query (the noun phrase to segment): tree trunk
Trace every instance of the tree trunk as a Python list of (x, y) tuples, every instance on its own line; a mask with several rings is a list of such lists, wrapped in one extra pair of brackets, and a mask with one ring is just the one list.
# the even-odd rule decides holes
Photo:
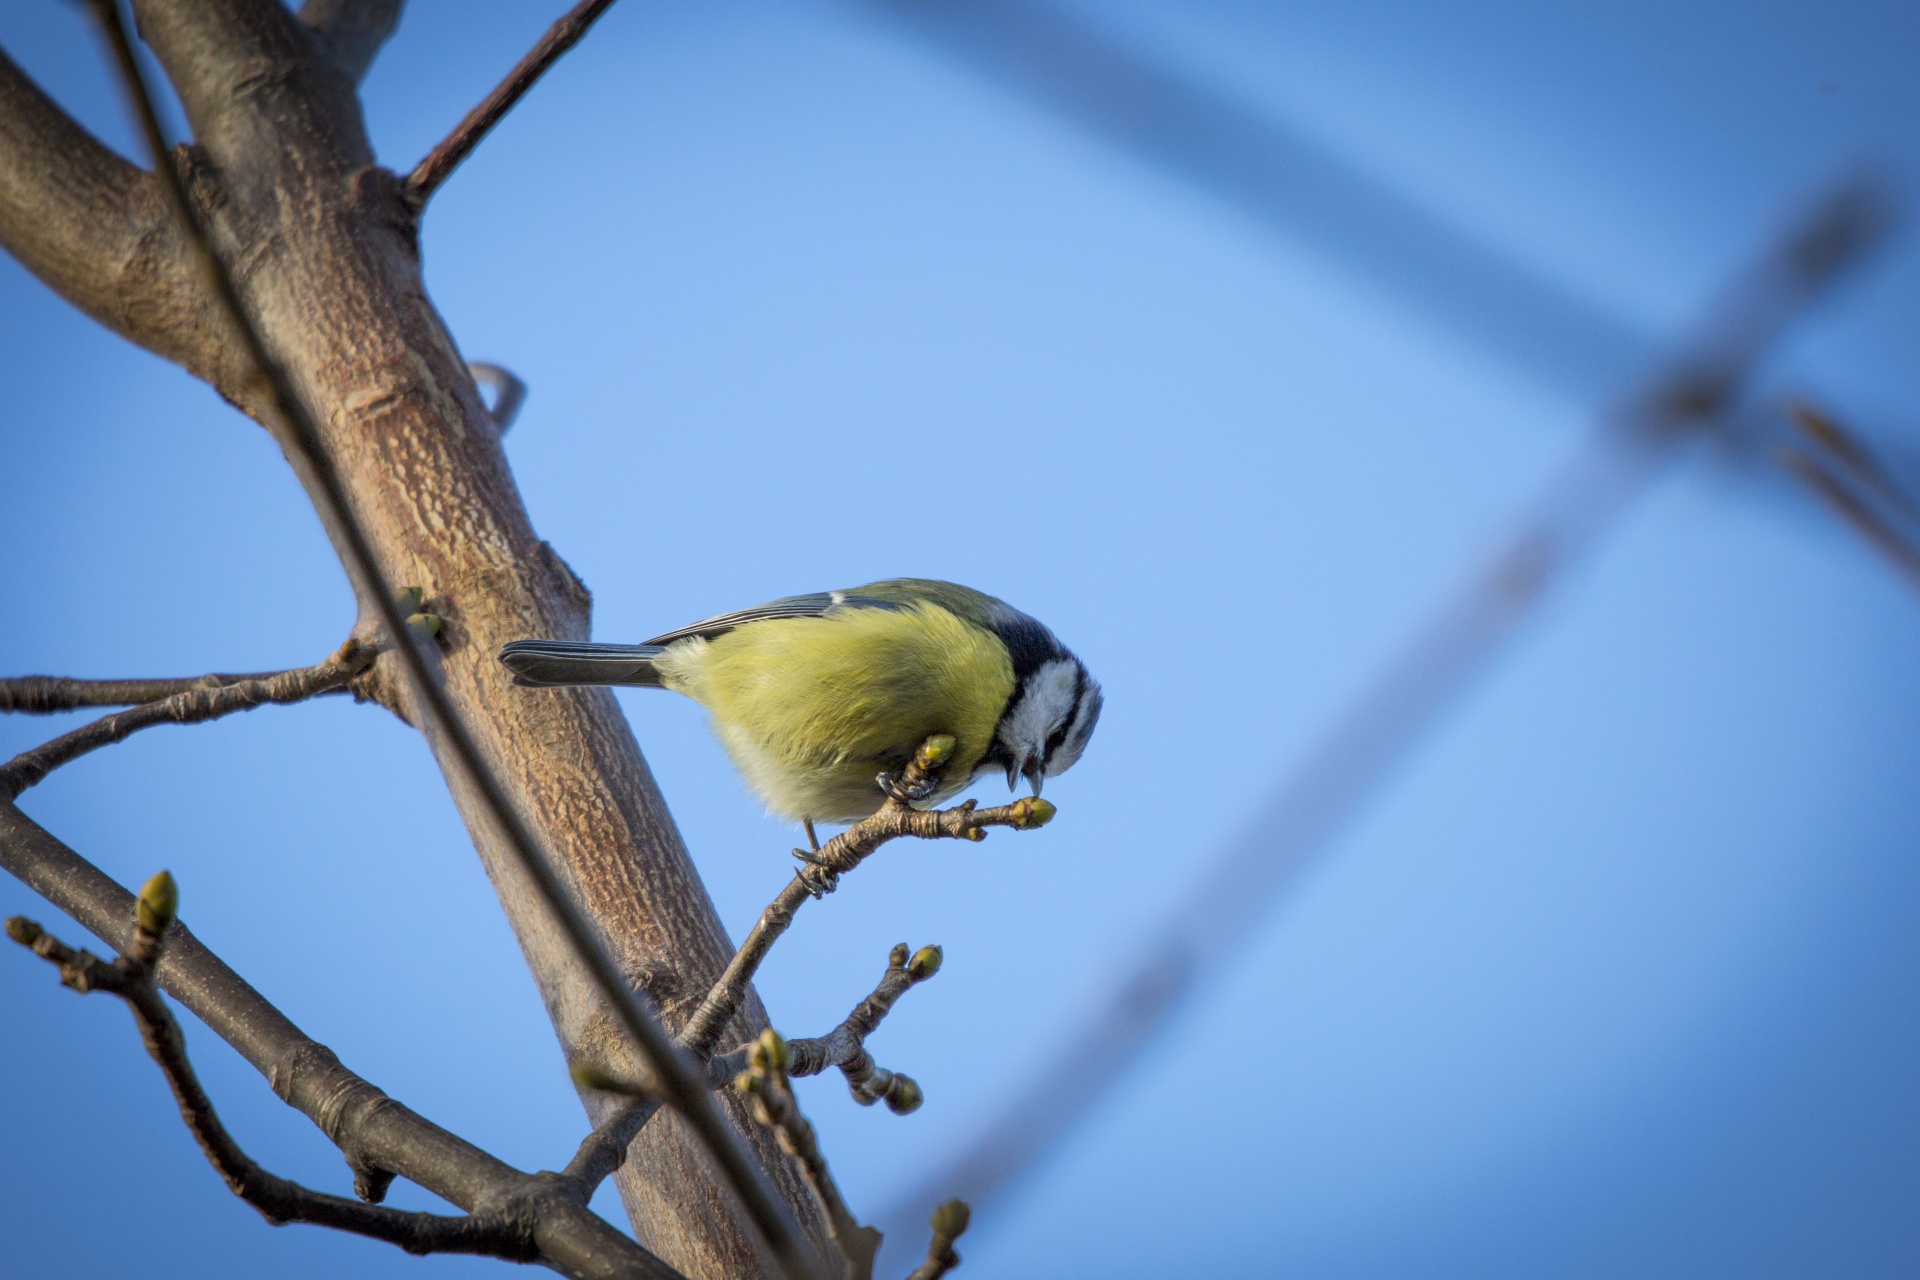
[[(373, 165), (350, 67), (287, 10), (267, 0), (135, 0), (140, 29), (182, 96), (196, 141), (184, 154), (191, 197), (210, 221), (254, 321), (304, 394), (390, 582), (420, 586), (445, 624), (440, 637), (446, 691), (508, 792), (631, 981), (655, 1000), (672, 1030), (723, 967), (731, 948), (630, 730), (608, 690), (517, 690), (493, 655), (504, 641), (532, 636), (587, 638), (591, 597), (563, 562), (534, 532), (473, 381), (422, 285), (415, 220), (394, 174)], [(152, 193), (132, 184), (119, 201), (122, 216), (146, 215), (145, 231), (114, 262), (74, 265), (8, 217), (26, 182), (94, 167), (112, 176), (109, 162), (71, 143), (57, 165), (20, 163), (20, 120), (46, 102), (0, 57), (0, 239), (43, 279), (119, 331), (189, 368), (287, 442), (203, 302), (182, 294), (199, 286), (167, 256), (168, 230), (152, 220)], [(638, 1236), (666, 1260), (693, 1277), (774, 1275), (776, 1270), (697, 1145), (671, 1113), (662, 1113), (637, 1140), (618, 1182)], [(624, 1055), (622, 1037), (473, 797), (456, 784), (454, 796), (507, 913), (567, 1054), (637, 1076), (644, 1070)], [(812, 1198), (787, 1158), (736, 1108), (733, 1113), (821, 1257), (834, 1256)], [(759, 1002), (750, 999), (733, 1029), (744, 1040), (765, 1024)], [(369, 690), (417, 723), (379, 667)], [(84, 182), (66, 181), (94, 201), (114, 202)], [(429, 742), (446, 769), (445, 743)], [(584, 1100), (597, 1121), (601, 1099)]]

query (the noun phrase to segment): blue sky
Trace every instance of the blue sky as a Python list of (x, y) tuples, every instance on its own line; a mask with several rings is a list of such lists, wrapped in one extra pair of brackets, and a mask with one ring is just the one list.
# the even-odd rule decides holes
[[(855, 1211), (871, 1216), (962, 1144), (1062, 1035), (1155, 919), (1590, 428), (1596, 408), (1406, 303), (1388, 276), (1320, 252), (1004, 91), (905, 29), (851, 3), (628, 3), (545, 81), (434, 201), (423, 236), (428, 284), (467, 356), (509, 364), (533, 389), (507, 447), (535, 523), (595, 590), (595, 636), (631, 640), (759, 599), (907, 573), (968, 581), (1045, 618), (1104, 681), (1108, 713), (1047, 831), (964, 847), (894, 847), (801, 917), (760, 983), (778, 1027), (816, 1035), (870, 987), (894, 941), (943, 944), (947, 967), (903, 1001), (872, 1047), (929, 1093), (914, 1117), (856, 1108), (833, 1079), (801, 1087)], [(968, 1275), (1909, 1276), (1918, 1264), (1920, 873), (1920, 598), (1787, 486), (1696, 455), (1664, 479), (1061, 1157), (963, 1243)], [(1117, 1), (1076, 6), (1121, 40), (1296, 132), (1654, 341), (1670, 338), (1825, 180), (1864, 159), (1920, 192), (1920, 18), (1902, 4), (1334, 5)], [(527, 1169), (563, 1163), (583, 1125), (532, 986), (424, 747), (385, 712), (330, 701), (145, 735), (56, 774), (22, 807), (126, 884), (170, 866), (195, 932), (312, 1034), (408, 1105)], [(276, 449), (202, 386), (97, 328), (0, 259), (5, 466), (0, 469), (0, 670), (88, 675), (179, 674), (308, 664), (338, 644), (353, 615), (344, 579)], [(270, 1229), (224, 1190), (190, 1144), (121, 1010), (64, 991), (19, 953), (0, 961), (15, 1050), (0, 1060), (0, 1222), (22, 1273), (478, 1275), (502, 1264), (428, 1259), (309, 1228)], [(1920, 445), (1920, 243), (1910, 231), (1794, 336), (1765, 386), (1813, 392), (1905, 459)], [(406, 168), (521, 54), (560, 7), (416, 0), (365, 88), (382, 161)], [(786, 877), (790, 834), (758, 813), (690, 703), (638, 690), (621, 697), (725, 921), (737, 936)], [(275, 1171), (340, 1191), (339, 1158), (238, 1059), (195, 1026), (189, 1039), (231, 1127)], [(93, 128), (124, 146), (118, 108), (78, 15), (53, 4), (0, 12), (0, 42)], [(0, 750), (20, 750), (64, 725), (0, 719)], [(0, 913), (51, 914), (7, 881)]]

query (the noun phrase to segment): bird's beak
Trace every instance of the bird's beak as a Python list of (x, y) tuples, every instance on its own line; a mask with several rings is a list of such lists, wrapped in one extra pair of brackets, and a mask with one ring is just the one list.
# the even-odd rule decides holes
[(1021, 772), (1021, 766), (1019, 762), (1010, 761), (1006, 767), (1006, 778), (1010, 793), (1016, 789)]
[(1022, 771), (1032, 785), (1033, 794), (1036, 798), (1041, 794), (1044, 777), (1044, 763), (1040, 757), (1036, 756), (1029, 759)]

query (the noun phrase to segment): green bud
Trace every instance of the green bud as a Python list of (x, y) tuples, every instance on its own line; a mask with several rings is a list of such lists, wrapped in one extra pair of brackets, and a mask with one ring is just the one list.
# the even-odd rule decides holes
[(907, 967), (910, 978), (916, 982), (923, 981), (935, 975), (943, 964), (943, 951), (938, 945), (929, 945), (916, 952)]
[(756, 1043), (753, 1057), (756, 1065), (762, 1066), (766, 1069), (784, 1072), (790, 1063), (790, 1053), (786, 1042), (771, 1028), (767, 1028), (761, 1034)]
[(765, 1077), (761, 1073), (748, 1069), (737, 1074), (732, 1083), (736, 1091), (745, 1094), (754, 1094), (758, 1092)]
[(41, 925), (37, 922), (21, 916), (13, 916), (5, 920), (5, 930), (10, 939), (23, 946), (30, 946), (40, 938), (44, 931)]
[(140, 928), (156, 935), (165, 932), (175, 920), (178, 904), (177, 885), (168, 871), (162, 870), (149, 879), (142, 888), (137, 904), (136, 918)]
[(938, 768), (950, 760), (957, 747), (957, 741), (952, 735), (938, 734), (925, 739), (916, 756), (915, 762), (923, 771)]
[(903, 968), (907, 966), (909, 957), (909, 949), (907, 944), (901, 943), (895, 945), (891, 950), (889, 958), (890, 968)]
[(1057, 807), (1050, 802), (1038, 797), (1027, 797), (1015, 802), (1011, 807), (1015, 829), (1028, 830), (1046, 825), (1057, 813)]
[(924, 1095), (920, 1087), (912, 1078), (902, 1074), (896, 1074), (892, 1083), (885, 1096), (888, 1107), (895, 1115), (907, 1115), (919, 1109), (924, 1101)]
[(964, 1200), (951, 1199), (936, 1207), (931, 1218), (931, 1226), (934, 1232), (950, 1241), (958, 1238), (964, 1234), (970, 1224), (970, 1207)]
[(963, 832), (961, 837), (971, 842), (979, 842), (987, 839), (987, 831), (982, 827), (972, 827)]
[(425, 604), (426, 594), (423, 588), (416, 586), (409, 586), (398, 589), (395, 593), (395, 603), (398, 610), (404, 615), (420, 612)]
[(438, 615), (430, 612), (416, 612), (406, 617), (406, 624), (413, 632), (425, 638), (438, 637), (442, 627), (442, 621)]

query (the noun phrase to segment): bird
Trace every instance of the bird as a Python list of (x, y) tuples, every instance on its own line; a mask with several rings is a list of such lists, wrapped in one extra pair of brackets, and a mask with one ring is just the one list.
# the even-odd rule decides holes
[(600, 685), (665, 688), (701, 702), (733, 763), (770, 812), (789, 821), (853, 823), (874, 813), (888, 799), (895, 778), (929, 736), (952, 735), (956, 745), (931, 792), (903, 797), (926, 806), (950, 798), (986, 771), (1003, 771), (1011, 791), (1025, 777), (1038, 797), (1045, 779), (1063, 773), (1081, 758), (1103, 708), (1103, 693), (1082, 662), (1036, 619), (983, 592), (945, 581), (899, 577), (849, 589), (788, 597), (696, 622), (635, 646), (529, 638), (505, 644), (498, 655), (518, 685), (537, 687)]

